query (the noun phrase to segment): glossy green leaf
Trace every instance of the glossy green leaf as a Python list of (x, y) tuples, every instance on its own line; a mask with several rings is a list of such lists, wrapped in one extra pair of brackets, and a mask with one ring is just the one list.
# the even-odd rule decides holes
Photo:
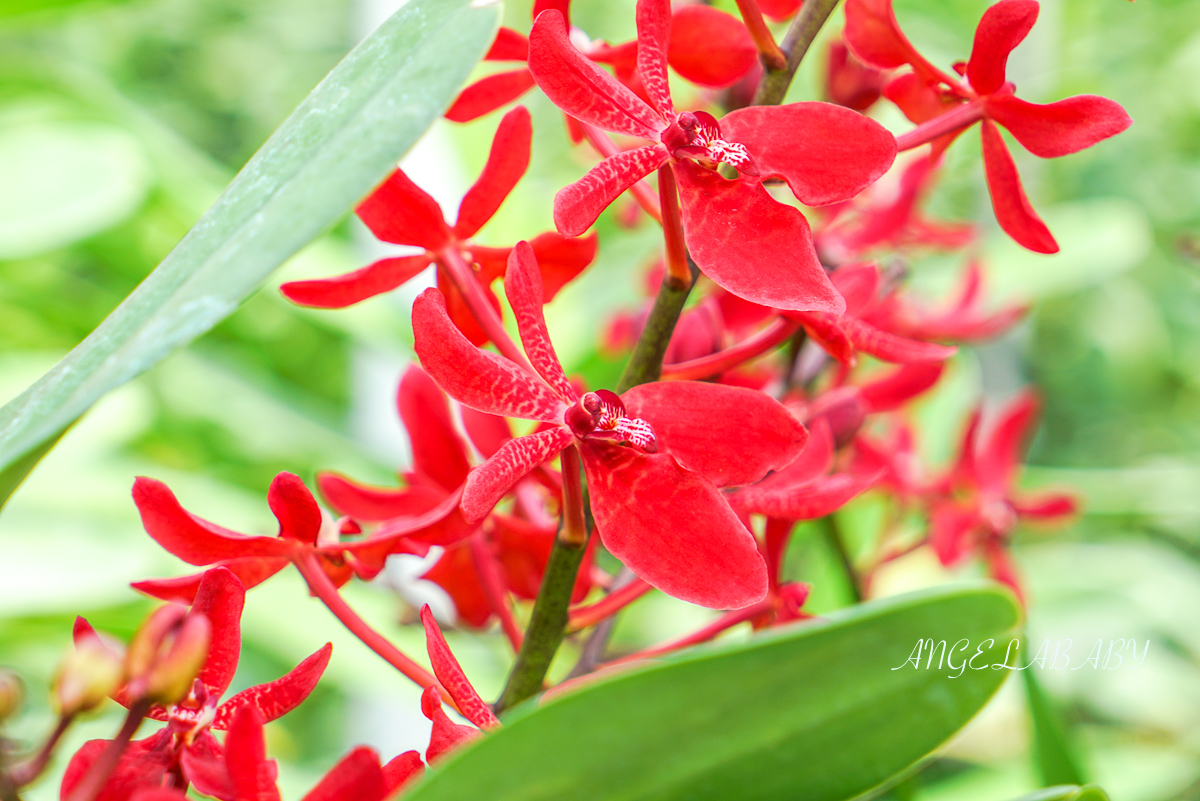
[(334, 69), (261, 148), (212, 207), (142, 285), (54, 369), (0, 411), (0, 501), (5, 500), (37, 459), (29, 458), (78, 418), (103, 394), (129, 380), (228, 316), (277, 266), (338, 220), (384, 176), (447, 106), (489, 44), (499, 23), (500, 5), (492, 0), (410, 0)]
[(1023, 675), (1033, 729), (1033, 741), (1031, 745), (1031, 754), (1036, 772), (1044, 786), (1075, 785), (1082, 784), (1084, 780), (1067, 728), (1058, 711), (1042, 687), (1033, 670), (1025, 670)]
[[(760, 635), (745, 643), (696, 649), (638, 671), (621, 674), (550, 700), (537, 709), (517, 708), (501, 728), (445, 761), (405, 797), (407, 801), (483, 801), (585, 798), (594, 801), (650, 799), (843, 801), (894, 778), (948, 739), (980, 709), (1009, 673), (989, 666), (999, 663), (1021, 615), (1010, 593), (993, 586), (928, 591), (858, 606), (821, 620)], [(938, 668), (938, 657), (916, 669), (909, 659), (921, 638), (961, 645), (952, 657), (955, 669)], [(982, 644), (976, 668), (951, 678)]]

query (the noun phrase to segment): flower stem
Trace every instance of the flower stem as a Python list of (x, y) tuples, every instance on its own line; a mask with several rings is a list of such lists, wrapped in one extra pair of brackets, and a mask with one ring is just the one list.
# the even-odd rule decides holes
[(33, 756), (16, 765), (9, 771), (8, 778), (15, 789), (28, 784), (38, 777), (45, 769), (56, 746), (73, 721), (74, 715), (65, 714), (60, 716), (55, 728), (47, 739)]
[(664, 278), (654, 304), (619, 382), (617, 392), (622, 393), (635, 386), (657, 380), (661, 377), (663, 358), (698, 271), (693, 264), (689, 263), (692, 280), (684, 285), (677, 285), (669, 275)]
[(711, 640), (726, 630), (771, 610), (774, 604), (774, 598), (768, 598), (745, 608), (728, 612), (718, 618), (712, 623), (692, 633), (660, 645), (624, 656), (605, 663), (604, 668), (665, 654)]
[(744, 23), (754, 42), (764, 66), (768, 70), (782, 70), (787, 68), (787, 57), (777, 44), (773, 35), (769, 29), (755, 0), (735, 0)]
[(514, 618), (508, 603), (507, 593), (494, 556), (489, 550), (481, 530), (469, 539), (469, 548), (473, 563), (480, 578), (481, 587), (492, 610), (500, 621), (501, 627), (515, 651), (519, 651), (522, 640), (522, 634)]
[(502, 355), (532, 373), (532, 368), (521, 350), (509, 336), (498, 314), (487, 297), (473, 270), (465, 261), (457, 248), (451, 246), (438, 251), (438, 262), (445, 268), (451, 279), (462, 295), (466, 304), (484, 332)]
[(956, 106), (950, 110), (921, 124), (912, 130), (896, 138), (898, 151), (906, 151), (926, 144), (942, 136), (965, 128), (984, 118), (984, 108), (978, 100)]
[(835, 515), (830, 514), (821, 519), (821, 528), (827, 543), (833, 551), (844, 572), (848, 589), (855, 604), (862, 603), (864, 596), (861, 579), (846, 546), (842, 532)]
[(596, 624), (635, 601), (654, 588), (642, 579), (635, 577), (631, 582), (613, 591), (597, 602), (572, 610), (569, 623), (569, 631), (575, 632)]
[(774, 69), (768, 66), (761, 79), (755, 93), (752, 105), (776, 105), (782, 103), (797, 69), (820, 30), (836, 6), (838, 0), (806, 0), (786, 33), (781, 48), (786, 57), (786, 63), (782, 69)]
[(131, 705), (124, 722), (116, 737), (111, 741), (65, 801), (93, 801), (103, 788), (142, 721), (150, 709), (151, 703), (146, 700), (139, 700)]
[(718, 375), (742, 364), (768, 351), (792, 337), (802, 327), (799, 322), (780, 317), (766, 327), (741, 342), (719, 352), (698, 358), (674, 364), (664, 365), (661, 372), (661, 378), (669, 380), (698, 380)]

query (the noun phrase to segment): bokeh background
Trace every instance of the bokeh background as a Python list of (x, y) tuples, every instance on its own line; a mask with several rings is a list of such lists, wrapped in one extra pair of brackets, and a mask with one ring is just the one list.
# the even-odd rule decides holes
[[(1064, 247), (1055, 258), (1021, 252), (994, 230), (974, 136), (957, 143), (930, 207), (943, 217), (980, 221), (995, 300), (1026, 299), (1037, 304), (1026, 321), (999, 341), (960, 353), (942, 387), (919, 406), (930, 464), (945, 462), (972, 403), (1002, 400), (1027, 383), (1040, 386), (1046, 409), (1024, 481), (1076, 487), (1087, 512), (1066, 531), (1021, 533), (1014, 552), (1029, 584), (1031, 641), (1072, 639), (1074, 666), (1098, 640), (1134, 639), (1150, 653), (1136, 670), (1039, 672), (1086, 774), (1121, 801), (1200, 797), (1200, 0), (1045, 0), (1037, 27), (1012, 58), (1011, 74), (1026, 99), (1044, 101), (1090, 91), (1122, 102), (1136, 122), (1126, 134), (1075, 156), (1046, 162), (1016, 154), (1028, 191)], [(0, 402), (17, 395), (95, 327), (177, 242), (251, 154), (330, 68), (393, 9), (382, 0), (0, 0)], [(275, 472), (333, 469), (385, 484), (408, 459), (407, 440), (393, 412), (395, 384), (409, 356), (411, 287), (346, 311), (316, 312), (292, 307), (276, 292), (279, 281), (344, 273), (377, 256), (379, 245), (349, 219), (300, 254), (218, 328), (98, 404), (49, 456), (0, 514), (0, 663), (17, 668), (28, 682), (29, 703), (7, 730), (15, 739), (38, 737), (52, 722), (45, 692), (77, 613), (124, 638), (151, 607), (127, 582), (185, 571), (142, 532), (128, 491), (136, 474), (167, 480), (190, 510), (243, 531), (272, 532), (264, 491)], [(288, 572), (248, 595), (243, 656), (234, 689), (275, 678), (329, 639), (336, 647), (327, 677), (306, 704), (267, 729), (286, 797), (298, 797), (351, 743), (372, 743), (387, 757), (428, 742), (417, 691), (346, 634)], [(1011, 680), (975, 724), (895, 794), (906, 798), (999, 801), (1035, 788), (1027, 704), (1020, 681)], [(641, 274), (657, 247), (653, 230), (630, 233), (603, 218), (599, 262), (549, 307), (550, 327), (565, 363), (595, 385), (609, 384), (621, 365), (597, 350), (608, 316), (641, 301)], [(557, 111), (531, 92), (536, 137), (532, 170), (481, 238), (498, 246), (551, 228), (548, 198), (585, 168), (586, 156), (569, 150)], [(465, 127), (439, 122), (404, 163), (411, 176), (452, 210), (482, 164), (498, 114)], [(400, 559), (377, 586), (351, 586), (347, 595), (409, 653), (424, 655), (410, 602), (426, 599), (452, 617), (443, 599), (416, 579), (422, 565)], [(965, 57), (984, 0), (896, 0), (900, 21), (921, 49), (942, 66)], [(653, 595), (622, 620), (615, 647), (630, 648), (697, 626), (708, 613)], [(801, 531), (789, 556), (789, 572), (814, 584), (811, 610), (830, 611), (850, 601), (821, 539)], [(501, 637), (450, 632), (451, 642), (485, 697), (498, 692), (509, 654)], [(633, 35), (632, 0), (578, 0), (574, 21), (594, 37), (623, 42)], [(922, 551), (897, 563), (875, 586), (880, 594), (956, 579)], [(64, 760), (85, 737), (111, 736), (119, 721), (112, 705), (75, 729), (50, 776), (27, 793), (30, 800), (55, 798)], [(958, 258), (911, 263), (915, 282), (937, 292), (962, 266)], [(821, 57), (804, 64), (790, 99), (820, 99)], [(860, 539), (868, 536), (874, 500), (868, 496), (846, 515)], [(528, 2), (506, 3), (506, 23), (527, 30)], [(880, 120), (903, 131), (900, 115), (883, 108)]]

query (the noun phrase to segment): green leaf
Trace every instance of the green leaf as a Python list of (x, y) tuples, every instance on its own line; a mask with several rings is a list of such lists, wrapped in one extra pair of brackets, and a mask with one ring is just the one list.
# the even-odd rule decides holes
[(384, 176), (447, 106), (489, 44), (499, 23), (500, 4), (491, 0), (410, 0), (334, 69), (261, 148), (211, 208), (141, 286), (83, 342), (46, 375), (0, 411), (0, 503), (7, 499), (36, 460), (29, 458), (88, 409), (101, 395), (129, 380), (228, 316), (277, 266), (334, 223)]
[(1033, 670), (1025, 670), (1023, 674), (1033, 729), (1032, 755), (1035, 768), (1043, 786), (1070, 785), (1083, 784), (1084, 777), (1068, 735), (1067, 729), (1054, 706), (1037, 679)]
[[(591, 801), (651, 799), (705, 799), (843, 801), (896, 777), (954, 734), (980, 709), (1009, 673), (1002, 669), (951, 671), (906, 663), (920, 638), (969, 642), (965, 660), (990, 638), (975, 666), (998, 664), (1021, 616), (1010, 592), (991, 586), (929, 591), (857, 606), (821, 620), (760, 635), (745, 643), (694, 649), (662, 663), (595, 683), (532, 708), (529, 704), (506, 716), (503, 727), (438, 765), (421, 784), (405, 795), (406, 801), (483, 801), (587, 798)], [(965, 661), (961, 645), (954, 664)]]
[(1021, 796), (1013, 801), (1109, 801), (1109, 797), (1103, 789), (1095, 785), (1089, 784), (1085, 785), (1065, 784), (1050, 787)]

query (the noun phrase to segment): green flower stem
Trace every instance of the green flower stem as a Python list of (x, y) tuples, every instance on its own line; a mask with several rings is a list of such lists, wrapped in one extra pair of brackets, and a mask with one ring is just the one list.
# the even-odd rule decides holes
[(620, 394), (638, 385), (658, 380), (661, 376), (663, 359), (672, 334), (699, 270), (688, 260), (692, 280), (686, 283), (671, 280), (670, 276), (666, 277), (661, 285), (653, 307), (619, 382), (616, 392)]
[(752, 105), (777, 105), (782, 103), (798, 67), (824, 24), (836, 6), (838, 0), (806, 0), (785, 35), (781, 48), (786, 56), (787, 64), (781, 69), (766, 68), (755, 93)]
[(820, 524), (827, 543), (834, 552), (845, 575), (848, 588), (855, 604), (861, 603), (864, 598), (862, 580), (847, 549), (841, 529), (835, 516), (831, 514), (821, 519)]

